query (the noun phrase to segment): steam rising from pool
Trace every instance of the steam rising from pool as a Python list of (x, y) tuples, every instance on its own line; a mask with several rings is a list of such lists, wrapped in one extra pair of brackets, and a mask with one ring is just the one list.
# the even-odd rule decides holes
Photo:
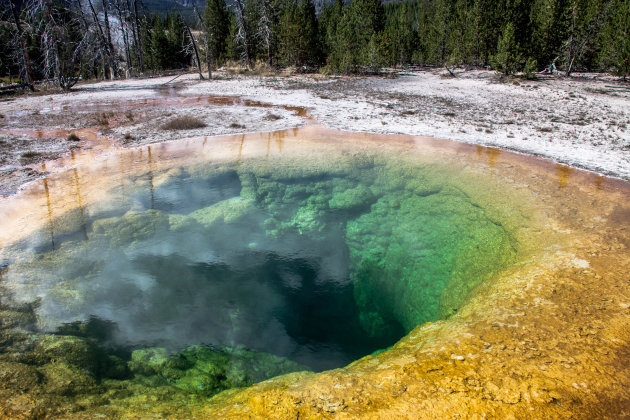
[(251, 160), (234, 163), (182, 166), (157, 174), (150, 171), (133, 179), (133, 186), (113, 190), (119, 201), (66, 213), (39, 232), (3, 251), (3, 257), (11, 264), (3, 279), (15, 302), (36, 302), (39, 330), (66, 333), (77, 325), (100, 324), (100, 346), (134, 352), (132, 372), (149, 375), (136, 364), (153, 361), (158, 347), (166, 356), (200, 347), (230, 352), (244, 349), (285, 359), (293, 363), (286, 371), (305, 369), (321, 370), (344, 366), (355, 359), (390, 346), (418, 324), (452, 315), (471, 289), (516, 258), (515, 242), (499, 221), (489, 218), (483, 208), (458, 187), (450, 183), (448, 171), (439, 165), (423, 166), (362, 154), (321, 166), (321, 162)]

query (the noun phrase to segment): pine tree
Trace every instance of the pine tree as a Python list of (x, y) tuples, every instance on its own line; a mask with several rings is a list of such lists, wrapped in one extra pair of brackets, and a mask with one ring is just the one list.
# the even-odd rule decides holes
[(475, 41), (478, 56), (477, 59), (485, 64), (490, 63), (490, 57), (496, 53), (497, 42), (501, 33), (501, 29), (505, 24), (505, 11), (501, 9), (503, 2), (492, 0), (475, 0), (472, 13), (476, 32)]
[(417, 34), (414, 28), (412, 6), (411, 2), (403, 2), (390, 4), (386, 8), (386, 20), (384, 34), (381, 38), (381, 49), (387, 65), (394, 65), (411, 63), (414, 51), (417, 47)]
[(300, 33), (300, 23), (298, 20), (298, 6), (296, 0), (284, 0), (281, 7), (281, 13), (279, 34), (280, 44), (279, 55), (280, 63), (284, 66), (289, 66), (296, 65), (297, 61), (298, 49)]
[(529, 54), (535, 58), (540, 65), (545, 66), (552, 70), (555, 65), (561, 57), (563, 45), (567, 37), (569, 13), (570, 7), (569, 0), (536, 0), (532, 6), (531, 14), (532, 30), (532, 44)]
[(155, 71), (156, 69), (155, 55), (153, 51), (152, 30), (153, 23), (145, 16), (141, 20), (140, 25), (141, 43), (142, 55), (144, 59), (144, 63), (145, 67)]
[(297, 64), (299, 66), (314, 66), (319, 64), (321, 55), (319, 46), (318, 23), (316, 15), (315, 7), (312, 0), (301, 0), (298, 9), (299, 20), (302, 27), (301, 35), (300, 48)]
[(454, 8), (452, 21), (450, 26), (448, 46), (449, 54), (447, 61), (449, 65), (457, 66), (466, 63), (472, 63), (474, 52), (474, 21), (472, 11), (467, 7), (466, 0), (458, 0)]
[(166, 20), (167, 22), (166, 35), (168, 43), (168, 48), (166, 64), (166, 68), (180, 68), (188, 66), (190, 64), (191, 54), (185, 51), (185, 47), (189, 42), (186, 27), (180, 14), (176, 13), (177, 14), (169, 14)]
[(311, 0), (302, 0), (298, 3), (294, 0), (286, 0), (283, 5), (280, 27), (281, 61), (284, 65), (309, 66), (314, 66), (320, 64), (320, 57), (318, 24), (315, 12), (315, 8)]
[(600, 61), (604, 67), (611, 68), (619, 75), (626, 79), (630, 74), (630, 0), (613, 0), (611, 6), (609, 18), (600, 38), (603, 48), (600, 57)]
[(203, 16), (206, 39), (207, 43), (206, 47), (209, 61), (209, 72), (211, 68), (219, 66), (226, 57), (228, 44), (227, 41), (229, 35), (230, 25), (230, 13), (226, 5), (225, 0), (207, 0)]
[(260, 11), (259, 15), (260, 17), (257, 26), (257, 33), (266, 55), (267, 61), (267, 65), (272, 66), (275, 56), (276, 41), (277, 33), (277, 18), (276, 14), (277, 6), (276, 1), (266, 0), (260, 0), (259, 5)]
[(438, 0), (435, 4), (433, 11), (433, 15), (431, 19), (431, 25), (428, 33), (427, 48), (427, 58), (430, 63), (441, 65), (445, 63), (449, 54), (449, 39), (451, 31), (450, 24), (452, 21), (452, 12), (449, 0)]
[(260, 2), (264, 0), (244, 0), (244, 7), (245, 25), (247, 29), (248, 37), (248, 41), (247, 46), (248, 50), (247, 55), (251, 61), (250, 66), (262, 56), (266, 56), (266, 52), (261, 39), (261, 34), (258, 29), (261, 18)]
[(250, 11), (252, 1), (235, 0), (235, 12), (233, 21), (230, 29), (232, 45), (232, 53), (234, 58), (240, 58), (245, 62), (247, 66), (251, 68), (253, 63), (254, 58), (252, 52), (253, 36), (251, 32), (252, 25), (251, 23), (252, 15)]
[(520, 64), (519, 47), (516, 41), (514, 26), (510, 21), (505, 27), (497, 45), (497, 53), (491, 58), (491, 62), (494, 69), (507, 75), (513, 74), (517, 71)]
[(609, 12), (611, 3), (609, 0), (570, 0), (570, 8), (568, 30), (568, 37), (564, 45), (564, 57), (566, 73), (569, 77), (578, 65), (582, 65), (587, 61), (594, 61), (598, 48), (595, 44), (596, 40)]
[(362, 66), (370, 64), (370, 52), (374, 50), (376, 40), (375, 35), (379, 35), (383, 30), (385, 22), (385, 12), (380, 0), (354, 0), (350, 5), (344, 8), (344, 12), (337, 28), (337, 36), (334, 45), (330, 64), (333, 69), (343, 72), (355, 72)]
[(320, 14), (319, 20), (320, 38), (320, 43), (321, 51), (327, 62), (334, 61), (338, 61), (334, 55), (336, 50), (335, 47), (338, 40), (338, 31), (340, 22), (343, 16), (345, 6), (342, 0), (334, 0), (334, 2), (328, 5), (324, 5)]
[(151, 53), (154, 70), (163, 70), (169, 68), (170, 54), (170, 48), (169, 41), (166, 35), (165, 21), (161, 17), (157, 16), (153, 20), (153, 25), (151, 29)]

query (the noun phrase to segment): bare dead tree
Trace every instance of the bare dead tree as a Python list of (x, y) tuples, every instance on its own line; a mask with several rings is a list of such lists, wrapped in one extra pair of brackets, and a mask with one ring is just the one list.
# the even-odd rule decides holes
[(94, 25), (90, 25), (86, 16), (86, 12), (83, 10), (83, 6), (81, 0), (76, 0), (75, 8), (82, 30), (85, 35), (85, 38), (83, 42), (83, 54), (95, 61), (100, 59), (102, 63), (104, 59), (102, 56), (102, 46), (101, 39), (94, 27)]
[(46, 77), (54, 80), (64, 90), (68, 90), (78, 82), (80, 76), (82, 65), (84, 45), (89, 36), (89, 32), (85, 32), (80, 36), (80, 30), (81, 24), (79, 14), (75, 14), (69, 7), (57, 9), (52, 0), (33, 0), (30, 12), (39, 17), (39, 30), (43, 55), (43, 70)]
[(245, 20), (243, 0), (235, 0), (236, 8), (236, 19), (238, 28), (235, 36), (235, 40), (242, 43), (243, 47), (242, 57), (250, 68), (252, 67), (251, 58), (249, 54), (250, 46), (250, 37), (248, 33), (247, 25)]
[(112, 47), (111, 31), (109, 22), (108, 7), (108, 1), (106, 0), (102, 0), (102, 7), (104, 18), (104, 23), (105, 27), (106, 37), (108, 43), (108, 47)]
[(189, 42), (183, 46), (183, 51), (188, 54), (194, 53), (195, 59), (197, 66), (200, 79), (203, 80), (205, 79), (203, 75), (198, 51), (197, 45), (189, 25), (183, 17), (181, 7), (178, 2), (173, 2), (177, 9), (185, 28), (185, 32), (189, 39)]
[(21, 56), (19, 61), (24, 70), (24, 79), (30, 90), (34, 92), (34, 82), (31, 63), (25, 38), (20, 17), (20, 12), (14, 2), (16, 0), (8, 0), (9, 5), (16, 29), (17, 35), (21, 49)]
[(119, 0), (115, 0), (114, 5), (117, 12), (120, 24), (120, 29), (122, 37), (125, 50), (125, 55), (127, 66), (127, 75), (128, 75), (132, 64), (131, 60), (131, 56), (129, 44), (128, 31), (126, 27), (128, 20), (128, 10), (123, 11), (124, 4)]
[(134, 31), (135, 43), (135, 49), (139, 67), (140, 73), (144, 72), (144, 54), (143, 56), (140, 25), (137, 0), (131, 0), (133, 7), (133, 15), (134, 25), (135, 33)]
[(102, 0), (102, 6), (104, 18), (104, 27), (106, 37), (105, 39), (107, 43), (107, 50), (109, 54), (110, 66), (110, 75), (111, 79), (114, 79), (116, 75), (115, 54), (111, 37), (111, 31), (109, 22), (108, 7), (108, 0)]
[(43, 68), (44, 74), (47, 79), (52, 79), (57, 80), (59, 77), (59, 65), (58, 48), (56, 36), (56, 24), (54, 18), (54, 13), (49, 6), (49, 1), (41, 1), (40, 10), (35, 9), (31, 10), (36, 14), (41, 10), (41, 16), (43, 17), (38, 32), (41, 33), (41, 42), (43, 53), (43, 60), (44, 64)]
[(267, 55), (267, 62), (270, 67), (272, 64), (272, 47), (273, 43), (272, 39), (273, 35), (272, 26), (271, 15), (272, 11), (268, 0), (260, 0), (260, 13), (261, 17), (258, 23), (258, 32), (257, 34), (260, 38), (265, 46)]
[(111, 78), (114, 79), (114, 71), (113, 67), (114, 56), (113, 52), (109, 47), (111, 44), (107, 42), (107, 38), (99, 20), (98, 15), (93, 5), (92, 0), (87, 0), (89, 6), (91, 11), (93, 20), (99, 36), (101, 54), (103, 71), (103, 77), (106, 78), (106, 65), (110, 66), (109, 67), (109, 73)]
[(200, 79), (204, 80), (204, 76), (203, 76), (198, 50), (194, 37), (187, 22), (184, 20), (185, 27), (189, 38), (190, 42), (188, 46), (191, 47), (194, 53), (197, 65), (199, 75)]
[(212, 66), (210, 50), (209, 36), (209, 32), (204, 19), (202, 18), (196, 5), (193, 5), (193, 9), (198, 19), (198, 21), (202, 28), (202, 35), (204, 43), (205, 57), (207, 67), (208, 75), (208, 79), (212, 79)]

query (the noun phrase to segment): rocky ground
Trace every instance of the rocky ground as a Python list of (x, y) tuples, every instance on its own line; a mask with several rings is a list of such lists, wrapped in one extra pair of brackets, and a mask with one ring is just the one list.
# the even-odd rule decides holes
[[(23, 184), (45, 173), (39, 164), (77, 148), (92, 147), (96, 144), (132, 147), (137, 145), (193, 137), (275, 130), (294, 127), (304, 123), (305, 109), (319, 123), (342, 130), (429, 136), (508, 149), (549, 158), (557, 162), (625, 179), (630, 179), (630, 86), (609, 75), (587, 74), (574, 77), (544, 76), (535, 81), (504, 80), (491, 71), (457, 71), (455, 79), (439, 69), (414, 72), (399, 72), (387, 77), (261, 76), (241, 76), (218, 72), (212, 81), (200, 81), (192, 74), (174, 78), (136, 79), (80, 85), (69, 93), (7, 98), (0, 103), (0, 194), (12, 194)], [(205, 127), (192, 130), (165, 130), (164, 124), (179, 116), (192, 116), (203, 121)], [(76, 131), (79, 139), (68, 136)]]

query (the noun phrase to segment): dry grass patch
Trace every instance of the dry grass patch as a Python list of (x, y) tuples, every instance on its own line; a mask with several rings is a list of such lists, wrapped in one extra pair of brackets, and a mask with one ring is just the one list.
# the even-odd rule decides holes
[(160, 128), (164, 130), (186, 130), (202, 128), (207, 126), (203, 121), (197, 118), (188, 116), (184, 116), (180, 117), (177, 117), (169, 121), (161, 126)]
[(112, 116), (114, 116), (113, 112), (103, 112), (101, 113), (95, 117), (95, 123), (100, 126), (108, 126), (109, 124), (109, 119), (114, 117)]
[(45, 155), (41, 153), (33, 151), (27, 151), (23, 153), (22, 153), (19, 160), (22, 165), (27, 165), (39, 162), (40, 161), (45, 157)]

